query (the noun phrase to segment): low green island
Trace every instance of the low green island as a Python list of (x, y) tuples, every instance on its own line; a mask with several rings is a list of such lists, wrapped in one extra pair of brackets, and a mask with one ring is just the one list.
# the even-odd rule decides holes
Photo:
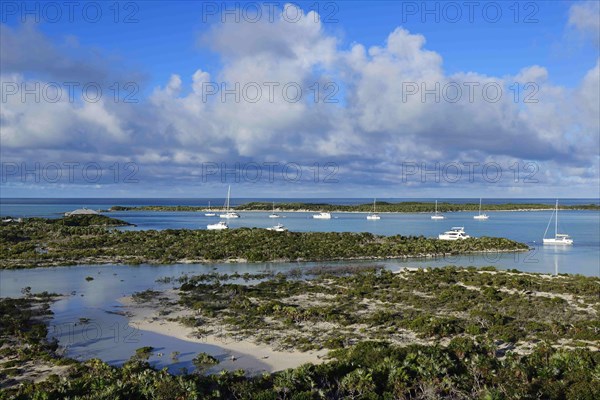
[(446, 241), (418, 236), (383, 236), (366, 233), (310, 232), (274, 232), (257, 228), (243, 228), (219, 231), (176, 229), (157, 230), (125, 230), (117, 228), (128, 223), (101, 215), (67, 217), (58, 219), (27, 218), (21, 223), (2, 224), (0, 228), (0, 269), (69, 265), (117, 263), (132, 264), (148, 263), (159, 264), (216, 262), (316, 261), (357, 260), (443, 256), (484, 252), (505, 252), (528, 251), (528, 245), (503, 238), (485, 237), (454, 241)]
[[(373, 212), (373, 203), (354, 205), (340, 205), (324, 203), (319, 203), (277, 202), (274, 209), (278, 212), (286, 211), (291, 212)], [(434, 212), (435, 203), (429, 202), (416, 202), (408, 201), (396, 203), (391, 203), (383, 201), (376, 201), (376, 211), (384, 213), (390, 212), (397, 213), (417, 213)], [(105, 211), (113, 212), (120, 211), (150, 211), (183, 212), (204, 211), (208, 209), (204, 206), (186, 206), (178, 205), (174, 206), (158, 205), (134, 206), (122, 206), (116, 205)], [(554, 206), (538, 203), (506, 203), (502, 204), (485, 204), (482, 208), (486, 211), (528, 211), (553, 210)], [(438, 212), (479, 211), (479, 203), (467, 203), (463, 204), (444, 202), (438, 202)], [(234, 207), (235, 211), (271, 211), (273, 207), (273, 202), (251, 202)], [(566, 210), (600, 210), (600, 204), (588, 204), (586, 205), (559, 205), (559, 209)]]
[(179, 285), (171, 294), (152, 291), (138, 292), (132, 296), (139, 305), (154, 310), (164, 323), (181, 325), (199, 339), (217, 328), (225, 335), (277, 345), (282, 351), (320, 349), (328, 352), (320, 361), (272, 373), (248, 374), (243, 370), (218, 372), (219, 359), (203, 352), (193, 356), (193, 368), (176, 375), (152, 367), (148, 358), (160, 350), (148, 346), (139, 348), (122, 367), (114, 367), (98, 359), (78, 361), (62, 357), (54, 341), (48, 340), (45, 319), (51, 316), (49, 305), (56, 295), (24, 293), (23, 299), (0, 298), (0, 399), (216, 399), (238, 400), (397, 399), (507, 399), (594, 400), (600, 398), (600, 321), (599, 278), (567, 275), (554, 276), (482, 268), (444, 268), (405, 270), (395, 273), (374, 266), (303, 270), (266, 274), (213, 274), (161, 278)]

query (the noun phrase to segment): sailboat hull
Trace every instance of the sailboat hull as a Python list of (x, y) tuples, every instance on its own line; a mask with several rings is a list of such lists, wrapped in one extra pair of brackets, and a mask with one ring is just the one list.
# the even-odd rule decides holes
[(543, 244), (546, 245), (571, 245), (573, 244), (573, 240), (568, 238), (567, 239), (559, 238), (544, 238), (543, 240)]
[(236, 213), (231, 212), (227, 212), (229, 213), (219, 215), (221, 216), (219, 217), (222, 218), (230, 219), (234, 218), (240, 218), (240, 215)]

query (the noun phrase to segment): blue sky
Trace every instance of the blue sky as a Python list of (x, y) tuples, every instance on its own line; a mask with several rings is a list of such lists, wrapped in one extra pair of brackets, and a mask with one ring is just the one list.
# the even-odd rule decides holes
[[(472, 10), (474, 23), (469, 22), (469, 7), (460, 6), (462, 16), (454, 23), (454, 9), (444, 9), (444, 2), (426, 2), (428, 10), (437, 12), (422, 14), (421, 2), (381, 1), (363, 2), (359, 1), (319, 2), (295, 2), (305, 11), (322, 10), (324, 29), (340, 38), (342, 48), (358, 41), (366, 46), (383, 44), (388, 34), (400, 25), (412, 32), (423, 34), (427, 40), (427, 48), (444, 55), (444, 67), (447, 72), (472, 71), (498, 76), (517, 73), (525, 65), (542, 64), (549, 70), (553, 82), (568, 85), (575, 85), (587, 71), (595, 65), (598, 51), (590, 41), (568, 27), (569, 9), (573, 2), (565, 1), (521, 2), (517, 8), (512, 2), (483, 2)], [(96, 48), (120, 58), (130, 66), (141, 68), (148, 75), (151, 84), (159, 84), (175, 70), (184, 75), (192, 75), (200, 62), (206, 70), (213, 72), (220, 67), (219, 55), (199, 43), (198, 37), (217, 21), (220, 14), (214, 15), (206, 10), (204, 19), (202, 3), (190, 1), (176, 2), (142, 1), (134, 2), (138, 8), (125, 8), (128, 2), (122, 2), (119, 19), (123, 20), (131, 15), (132, 23), (114, 23), (115, 11), (108, 5), (102, 7), (103, 16), (98, 23), (86, 23), (81, 14), (75, 11), (73, 23), (67, 22), (51, 23), (43, 19), (48, 16), (40, 9), (40, 30), (57, 42), (63, 41), (66, 36), (75, 36), (82, 46)], [(6, 16), (8, 26), (17, 26), (21, 23), (23, 8), (35, 9), (35, 1), (29, 6), (19, 6), (19, 10)], [(229, 8), (240, 4), (240, 19), (244, 18), (243, 4), (258, 4), (258, 2), (227, 2)], [(495, 6), (483, 11), (485, 4), (496, 4), (503, 15), (494, 23)], [(219, 13), (226, 9), (221, 2), (214, 2)], [(235, 15), (226, 15), (227, 20), (234, 20)], [(248, 8), (247, 15), (251, 17), (253, 8)], [(413, 3), (419, 8), (413, 12)], [(63, 10), (64, 20), (68, 10)]]
[[(94, 24), (77, 8), (70, 22), (66, 8), (58, 20), (44, 2), (5, 2), (2, 6), (2, 113), (0, 117), (3, 197), (138, 196), (160, 197), (172, 192), (174, 197), (219, 195), (228, 182), (239, 186), (243, 195), (386, 197), (435, 195), (448, 196), (481, 195), (517, 197), (599, 197), (598, 76), (598, 2), (481, 2), (472, 11), (472, 22), (464, 2), (400, 2), (384, 1), (296, 2), (286, 12), (282, 1), (273, 8), (261, 2), (119, 2), (117, 16), (112, 2), (90, 4), (92, 12), (99, 5), (102, 15)], [(221, 101), (218, 93), (205, 99), (207, 84), (242, 85), (274, 81), (281, 86), (291, 82), (304, 89), (298, 104), (279, 99), (236, 103), (230, 96)], [(44, 92), (41, 99), (20, 96), (24, 84), (45, 86), (49, 84), (98, 82), (104, 93), (98, 102), (91, 102), (76, 91), (75, 101), (50, 102)], [(414, 88), (456, 85), (464, 90), (466, 81), (477, 84), (475, 101), (466, 101), (465, 92), (458, 102), (406, 94), (407, 84)], [(487, 84), (504, 89), (498, 103), (483, 98), (479, 88)], [(335, 88), (335, 103), (314, 102), (314, 84), (324, 96)], [(93, 180), (77, 168), (87, 167), (104, 174)], [(223, 14), (224, 9), (238, 9), (240, 21)], [(73, 179), (67, 179), (69, 163), (78, 164)], [(259, 5), (263, 15), (253, 23), (248, 22)], [(290, 179), (289, 168), (302, 171), (301, 179)], [(490, 168), (502, 171), (500, 180), (490, 179)], [(50, 177), (57, 164), (62, 168), (60, 180)], [(121, 176), (135, 170), (136, 183)], [(258, 168), (262, 179), (253, 180), (249, 174)], [(122, 103), (127, 94), (137, 103)], [(537, 103), (523, 102), (528, 93)], [(272, 165), (275, 178), (266, 180)], [(117, 102), (114, 97), (115, 83), (119, 89)], [(285, 17), (300, 15), (298, 22)], [(24, 18), (22, 9), (33, 10)], [(272, 9), (273, 22), (266, 17)]]

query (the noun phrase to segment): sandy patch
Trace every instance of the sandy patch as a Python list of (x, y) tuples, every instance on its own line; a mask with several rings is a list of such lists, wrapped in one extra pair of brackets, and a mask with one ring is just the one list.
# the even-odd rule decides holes
[[(168, 320), (179, 317), (194, 316), (193, 311), (183, 310), (180, 306), (172, 304), (168, 306), (170, 311), (169, 315), (159, 315), (161, 307), (158, 300), (138, 304), (132, 297), (124, 297), (118, 300), (126, 306), (129, 316), (129, 324), (143, 331), (148, 331), (190, 342), (213, 345), (218, 347), (235, 359), (244, 358), (257, 360), (256, 364), (253, 369), (258, 369), (271, 372), (292, 368), (308, 363), (318, 364), (324, 362), (327, 350), (302, 352), (296, 350), (276, 351), (274, 345), (258, 344), (253, 342), (251, 338), (247, 338), (232, 336), (218, 327), (207, 325), (202, 327), (206, 332), (199, 336), (195, 328), (185, 326), (176, 321)], [(177, 291), (172, 290), (161, 293), (159, 298), (168, 298), (173, 304), (178, 296)]]
[[(50, 363), (38, 360), (28, 361), (14, 367), (19, 370), (18, 375), (12, 376), (7, 376), (4, 380), (0, 380), (0, 387), (4, 387), (6, 388), (17, 385), (26, 381), (31, 381), (37, 383), (42, 382), (52, 375), (64, 376), (70, 367), (69, 365), (54, 365)], [(3, 363), (14, 360), (8, 357), (2, 357), (0, 360), (0, 369), (5, 369)]]

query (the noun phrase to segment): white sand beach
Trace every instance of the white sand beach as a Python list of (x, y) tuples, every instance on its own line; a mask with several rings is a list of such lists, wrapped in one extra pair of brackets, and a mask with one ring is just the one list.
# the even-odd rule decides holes
[[(295, 350), (277, 351), (274, 346), (263, 344), (257, 344), (248, 339), (222, 334), (216, 329), (217, 333), (206, 334), (199, 337), (194, 334), (194, 328), (185, 326), (175, 321), (168, 320), (176, 317), (193, 315), (189, 310), (182, 310), (177, 307), (167, 316), (159, 315), (160, 307), (156, 301), (138, 303), (131, 297), (123, 297), (118, 300), (124, 305), (129, 318), (129, 324), (142, 331), (148, 331), (186, 341), (210, 346), (211, 350), (205, 352), (223, 360), (223, 354), (228, 356), (211, 371), (243, 369), (254, 373), (273, 372), (297, 367), (307, 363), (319, 364), (326, 361), (327, 350), (303, 352)], [(176, 291), (167, 291), (162, 294), (175, 300), (177, 295)]]

